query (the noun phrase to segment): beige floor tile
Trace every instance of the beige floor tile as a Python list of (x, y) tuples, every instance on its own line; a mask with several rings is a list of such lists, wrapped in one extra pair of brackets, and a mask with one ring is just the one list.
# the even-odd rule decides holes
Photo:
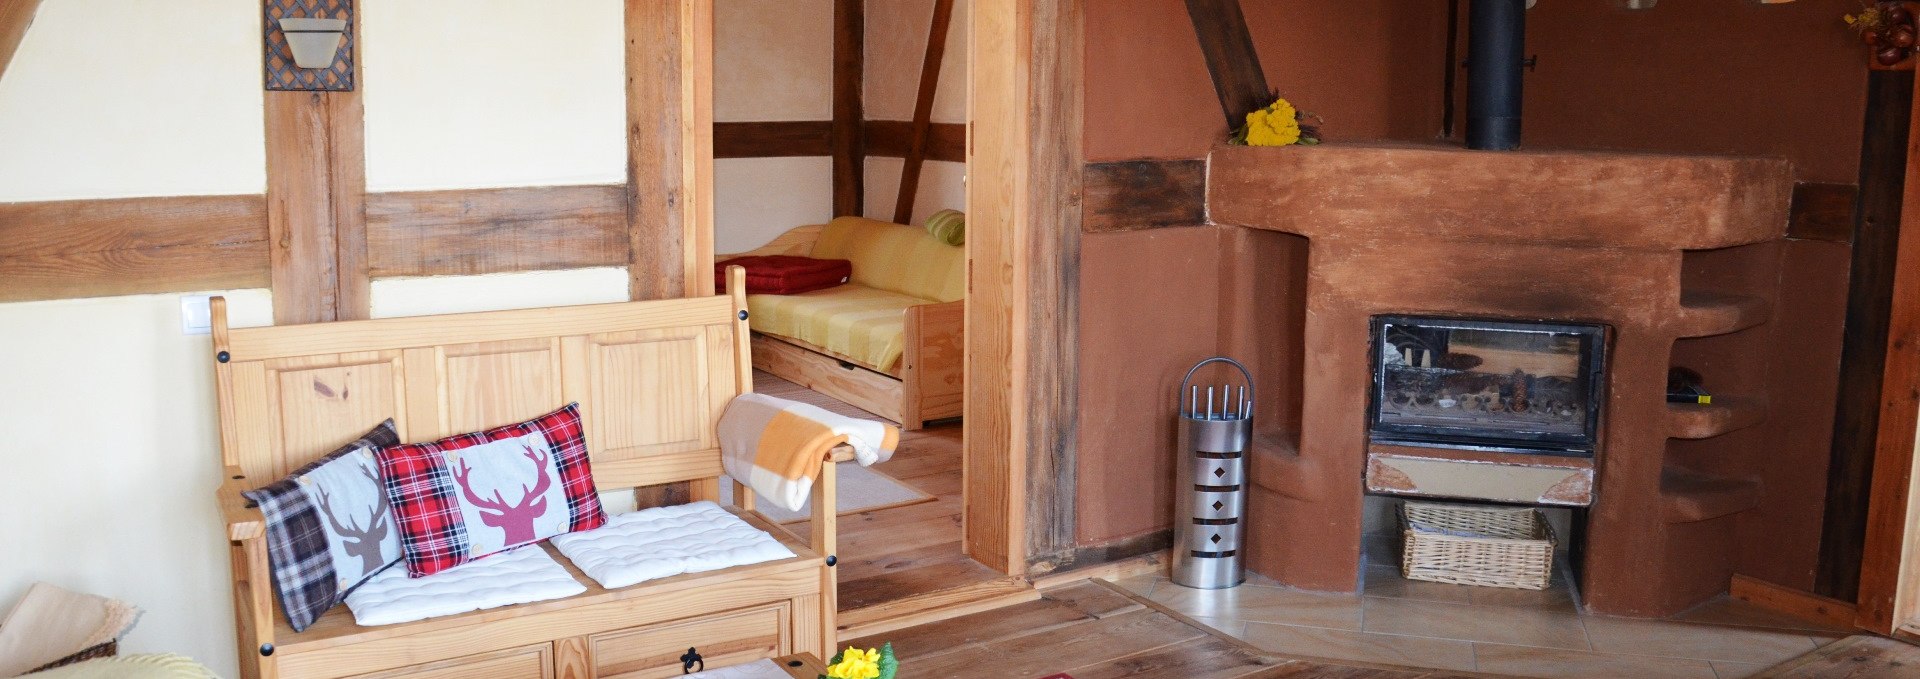
[(1379, 634), (1319, 628), (1251, 622), (1246, 624), (1245, 640), (1267, 651), (1288, 655), (1451, 670), (1471, 671), (1475, 668), (1471, 642)]
[(1770, 665), (1717, 661), (1710, 663), (1717, 675), (1718, 679), (1744, 679), (1770, 667)]
[(1816, 647), (1811, 638), (1802, 632), (1766, 630), (1758, 628), (1710, 625), (1596, 616), (1588, 616), (1584, 622), (1595, 651), (1601, 652), (1765, 664), (1770, 665), (1811, 652)]
[(1128, 591), (1141, 596), (1148, 596), (1158, 582), (1165, 579), (1157, 575), (1148, 574), (1135, 576), (1113, 581), (1117, 585)]
[(1545, 590), (1532, 590), (1492, 587), (1468, 587), (1472, 603), (1479, 605), (1514, 606), (1571, 612), (1576, 611), (1577, 607), (1571, 589), (1562, 581)]
[(1723, 595), (1673, 617), (1677, 621), (1724, 625), (1732, 625), (1818, 632), (1848, 633), (1850, 630), (1798, 618), (1755, 606), (1746, 602)]
[(1197, 616), (1188, 616), (1197, 622), (1227, 635), (1244, 639), (1248, 622), (1227, 618), (1220, 618)]
[(1517, 607), (1464, 605), (1400, 599), (1368, 597), (1364, 609), (1364, 631), (1382, 633), (1530, 646), (1585, 650), (1589, 648), (1586, 635), (1577, 616), (1570, 612)]
[(1477, 668), (1481, 672), (1519, 676), (1568, 679), (1717, 679), (1713, 668), (1706, 661), (1597, 653), (1582, 651), (1478, 643), (1474, 645)]
[(1352, 595), (1316, 593), (1277, 587), (1246, 585), (1224, 590), (1196, 590), (1165, 582), (1154, 588), (1149, 598), (1186, 615), (1236, 622), (1254, 621), (1356, 630), (1360, 627), (1361, 598)]
[(1422, 581), (1408, 580), (1402, 577), (1397, 568), (1373, 566), (1365, 570), (1365, 595), (1372, 596), (1455, 603), (1470, 603), (1472, 594), (1469, 590), (1474, 588), (1466, 586)]

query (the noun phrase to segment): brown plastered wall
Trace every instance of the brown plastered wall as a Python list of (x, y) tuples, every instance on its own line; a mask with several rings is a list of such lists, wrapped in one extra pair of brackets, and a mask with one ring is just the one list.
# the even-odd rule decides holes
[(1528, 54), (1538, 54), (1538, 68), (1525, 78), (1524, 142), (1528, 147), (1600, 148), (1733, 155), (1770, 155), (1792, 159), (1802, 181), (1854, 183), (1856, 179), (1866, 82), (1865, 51), (1840, 20), (1841, 15), (1860, 10), (1860, 0), (1803, 0), (1780, 4), (1721, 1), (1662, 2), (1648, 11), (1626, 10), (1617, 2), (1546, 0), (1528, 12)]
[[(1304, 302), (1305, 239), (1283, 234), (1245, 235), (1213, 226), (1083, 235), (1081, 259), (1081, 355), (1077, 540), (1080, 545), (1100, 544), (1169, 527), (1173, 453), (1173, 394), (1184, 371), (1200, 358), (1226, 353), (1251, 363), (1261, 387), (1259, 430), (1270, 437), (1297, 430), (1300, 310)], [(1270, 84), (1291, 100), (1326, 119), (1325, 134), (1338, 139), (1432, 139), (1439, 129), (1441, 51), (1445, 35), (1443, 3), (1397, 3), (1392, 0), (1243, 0), (1243, 8)], [(1085, 3), (1085, 148), (1087, 161), (1202, 158), (1228, 132), (1183, 0), (1101, 0)]]

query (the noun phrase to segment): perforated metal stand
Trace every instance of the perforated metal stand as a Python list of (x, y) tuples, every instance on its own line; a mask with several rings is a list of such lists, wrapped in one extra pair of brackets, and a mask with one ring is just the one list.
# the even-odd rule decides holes
[[(1217, 357), (1198, 362), (1183, 379), (1179, 399), (1188, 406), (1178, 414), (1179, 457), (1176, 461), (1176, 498), (1173, 559), (1170, 579), (1176, 584), (1199, 589), (1221, 589), (1238, 585), (1245, 581), (1244, 557), (1247, 468), (1246, 453), (1252, 429), (1253, 380), (1244, 366), (1230, 358)], [(1238, 369), (1244, 381), (1238, 399), (1231, 396), (1233, 385), (1223, 385), (1217, 397), (1209, 387), (1203, 406), (1198, 389), (1190, 384), (1194, 374), (1207, 364), (1224, 362)]]

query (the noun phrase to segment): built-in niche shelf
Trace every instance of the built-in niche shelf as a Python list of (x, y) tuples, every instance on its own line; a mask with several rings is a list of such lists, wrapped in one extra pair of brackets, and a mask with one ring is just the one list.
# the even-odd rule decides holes
[(1766, 419), (1766, 404), (1760, 399), (1732, 397), (1715, 397), (1712, 404), (1666, 403), (1668, 438), (1693, 440), (1712, 438), (1753, 426)]
[(1712, 475), (1666, 464), (1662, 470), (1660, 486), (1665, 521), (1670, 524), (1704, 521), (1743, 512), (1756, 507), (1760, 502), (1762, 490), (1759, 480)]
[(1770, 305), (1766, 299), (1754, 296), (1701, 291), (1682, 293), (1680, 313), (1674, 322), (1675, 336), (1683, 338), (1715, 336), (1735, 332), (1756, 326), (1767, 321), (1771, 311)]

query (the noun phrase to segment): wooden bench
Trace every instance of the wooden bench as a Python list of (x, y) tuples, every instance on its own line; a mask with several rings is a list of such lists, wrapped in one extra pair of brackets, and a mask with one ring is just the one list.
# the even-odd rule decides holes
[[(904, 325), (903, 352), (898, 363), (883, 366), (804, 340), (755, 329), (753, 342), (755, 367), (901, 424), (904, 430), (918, 430), (928, 421), (962, 416), (964, 409), (965, 300), (914, 305), (903, 309)], [(794, 228), (761, 247), (748, 252), (721, 256), (787, 255), (842, 258), (843, 252), (822, 253), (815, 248), (826, 225), (813, 225)], [(838, 218), (870, 227), (911, 228), (858, 218)], [(853, 284), (860, 285), (867, 263), (855, 256)], [(957, 273), (964, 282), (964, 271)]]
[[(694, 499), (717, 499), (722, 468), (714, 424), (730, 399), (753, 388), (741, 270), (734, 269), (732, 296), (229, 330), (223, 300), (213, 300), (216, 378), (225, 479), (217, 494), (232, 554), (233, 589), (242, 672), (246, 677), (515, 677), (678, 676), (687, 649), (698, 649), (710, 667), (804, 652), (829, 657), (835, 645), (835, 464), (825, 463), (813, 490), (811, 539), (802, 539), (752, 510), (752, 493), (736, 485), (734, 513), (781, 540), (797, 556), (779, 561), (665, 578), (617, 590), (605, 590), (544, 544), (588, 591), (572, 597), (378, 627), (359, 627), (342, 605), (299, 634), (289, 628), (272, 589), (261, 514), (240, 496), (244, 490), (265, 485), (392, 417), (405, 441), (424, 441), (527, 419), (579, 401), (597, 487), (603, 492), (690, 481)], [(831, 458), (851, 457), (843, 446)]]

